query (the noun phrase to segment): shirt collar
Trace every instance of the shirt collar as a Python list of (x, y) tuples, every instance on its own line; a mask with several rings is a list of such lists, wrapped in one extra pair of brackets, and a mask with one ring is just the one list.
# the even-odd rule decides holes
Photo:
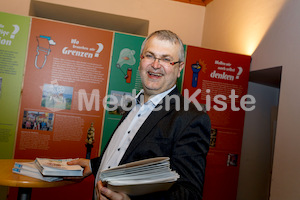
[[(145, 104), (147, 104), (151, 102), (152, 104), (156, 106), (158, 104), (159, 104), (162, 99), (176, 87), (176, 83), (173, 87), (168, 90), (166, 90), (166, 91), (156, 95), (150, 98)], [(136, 98), (136, 103), (139, 104), (143, 102), (140, 102), (141, 98), (141, 94), (142, 95), (144, 94), (144, 90), (143, 89), (136, 95), (135, 100)]]

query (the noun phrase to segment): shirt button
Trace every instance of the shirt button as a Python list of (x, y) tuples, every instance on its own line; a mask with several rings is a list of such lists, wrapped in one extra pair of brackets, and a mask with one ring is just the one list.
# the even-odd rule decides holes
[(108, 166), (108, 169), (112, 168), (110, 167), (112, 166)]
[(140, 115), (142, 114), (138, 114), (138, 117), (142, 116)]
[(120, 148), (118, 148), (118, 151), (120, 151)]
[(129, 135), (131, 131), (128, 131), (128, 133)]

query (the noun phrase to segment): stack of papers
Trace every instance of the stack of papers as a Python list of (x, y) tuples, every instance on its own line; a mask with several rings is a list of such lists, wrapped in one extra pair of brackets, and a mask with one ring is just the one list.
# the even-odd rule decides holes
[(49, 182), (58, 181), (63, 180), (63, 178), (59, 177), (46, 177), (41, 174), (39, 170), (36, 166), (34, 162), (15, 162), (14, 166), (12, 170), (15, 173), (21, 174), (27, 176), (34, 178), (35, 178)]
[(15, 162), (14, 166), (12, 170), (15, 173), (21, 174), (27, 176), (35, 178), (49, 182), (63, 180), (62, 176), (63, 177), (72, 176), (83, 176), (83, 169), (81, 166), (77, 165), (68, 165), (67, 162), (73, 159), (57, 159), (39, 158), (35, 158), (37, 159), (33, 162)]
[(83, 169), (81, 166), (77, 165), (69, 165), (66, 163), (70, 161), (73, 159), (56, 159), (40, 158), (36, 158), (35, 163), (40, 172), (45, 176), (83, 176)]
[(155, 192), (168, 190), (176, 181), (180, 176), (174, 171), (170, 170), (170, 163), (168, 157), (158, 157), (130, 163), (106, 170), (102, 171), (100, 175), (100, 179), (109, 189), (120, 192), (123, 192), (129, 195), (141, 195)]

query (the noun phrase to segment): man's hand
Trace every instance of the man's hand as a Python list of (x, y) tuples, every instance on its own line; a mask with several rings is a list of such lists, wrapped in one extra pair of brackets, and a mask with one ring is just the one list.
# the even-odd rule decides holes
[(98, 181), (95, 188), (97, 196), (97, 200), (130, 200), (130, 199), (126, 194), (122, 193), (115, 192), (103, 186), (102, 182), (100, 181)]
[(83, 177), (66, 177), (66, 179), (73, 179), (84, 178), (92, 174), (92, 172), (90, 166), (90, 161), (89, 159), (85, 159), (81, 158), (79, 159), (75, 159), (71, 161), (70, 161), (66, 164), (71, 165), (79, 165), (84, 168), (83, 175)]

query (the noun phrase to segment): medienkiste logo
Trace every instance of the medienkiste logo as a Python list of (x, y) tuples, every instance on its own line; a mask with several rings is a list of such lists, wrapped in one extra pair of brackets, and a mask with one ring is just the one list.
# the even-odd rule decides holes
[[(158, 103), (154, 111), (158, 111), (164, 109), (168, 111), (171, 107), (171, 105), (175, 103), (175, 109), (178, 111), (182, 109), (188, 111), (192, 102), (199, 111), (205, 111), (209, 111), (213, 109), (217, 111), (224, 111), (230, 108), (233, 111), (238, 111), (242, 110), (247, 111), (253, 111), (255, 108), (256, 99), (251, 95), (248, 94), (240, 97), (241, 96), (237, 95), (234, 89), (232, 89), (230, 95), (226, 96), (226, 95), (219, 94), (214, 96), (210, 96), (210, 91), (206, 90), (206, 95), (205, 110), (204, 110), (203, 104), (199, 103), (198, 99), (201, 94), (201, 89), (198, 89), (194, 92), (190, 94), (190, 92), (188, 89), (184, 89), (183, 94), (184, 98), (182, 99), (177, 95), (166, 95), (162, 101)], [(102, 105), (104, 109), (110, 112), (114, 112), (115, 110), (130, 111), (136, 104), (136, 99), (137, 91), (133, 88), (131, 95), (127, 93), (119, 97), (113, 94), (106, 95), (102, 101)], [(99, 94), (99, 89), (93, 89), (89, 100), (85, 90), (80, 90), (78, 97), (78, 110), (82, 111), (84, 107), (87, 111), (91, 111), (94, 106), (96, 111), (99, 111), (100, 107)], [(138, 102), (143, 102), (143, 95), (141, 95)], [(183, 108), (182, 105), (182, 101), (183, 101)]]

